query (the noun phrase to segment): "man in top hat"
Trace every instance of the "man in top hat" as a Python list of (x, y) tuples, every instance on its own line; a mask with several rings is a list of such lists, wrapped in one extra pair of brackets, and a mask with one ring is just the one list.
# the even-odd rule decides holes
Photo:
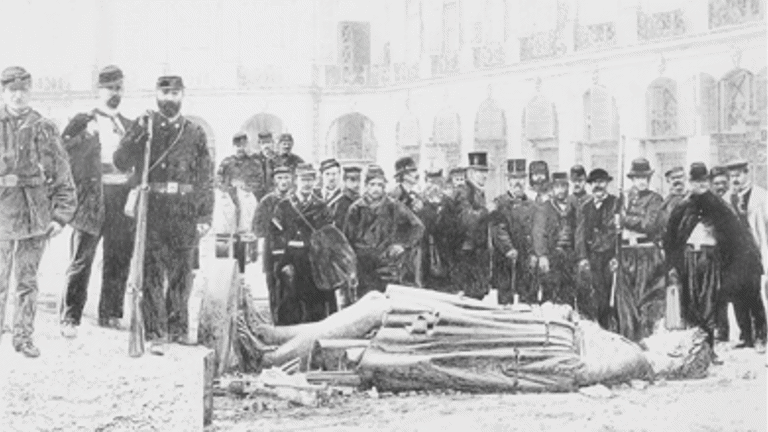
[[(394, 188), (389, 191), (389, 196), (394, 200), (402, 203), (417, 216), (422, 219), (422, 213), (424, 209), (424, 203), (422, 198), (416, 190), (420, 177), (418, 172), (418, 168), (413, 158), (406, 156), (398, 159), (395, 163), (395, 176), (396, 184)], [(402, 283), (407, 284), (414, 284), (417, 286), (423, 286), (423, 282), (421, 270), (421, 261), (423, 254), (423, 244), (415, 248), (406, 251), (407, 257), (406, 271)]]
[(273, 243), (272, 254), (277, 282), (278, 300), (275, 325), (288, 325), (320, 321), (336, 311), (337, 308), (334, 291), (319, 291), (313, 276), (310, 260), (310, 238), (313, 232), (333, 222), (332, 215), (323, 199), (313, 192), (317, 173), (310, 163), (299, 163), (296, 172), (296, 190), (277, 204), (272, 217), (274, 221), (271, 226)]
[[(735, 210), (742, 224), (749, 229), (761, 253), (763, 270), (768, 269), (768, 200), (765, 189), (753, 183), (750, 177), (749, 163), (745, 160), (735, 160), (726, 165), (731, 182), (732, 190), (723, 197)], [(761, 286), (766, 291), (765, 273), (753, 270), (754, 277), (746, 281), (742, 291), (734, 300), (734, 309), (741, 332), (742, 343), (737, 346), (753, 346), (756, 342), (756, 348), (760, 351), (765, 351), (766, 333), (766, 318), (763, 295), (768, 295), (761, 292)], [(754, 320), (754, 334), (752, 324)]]
[(672, 168), (665, 173), (665, 177), (666, 181), (669, 186), (669, 193), (662, 203), (659, 212), (657, 220), (657, 237), (660, 241), (663, 239), (667, 224), (670, 216), (675, 207), (685, 198), (686, 190), (685, 171), (682, 166), (677, 166)]
[(723, 198), (729, 190), (730, 183), (730, 179), (728, 175), (728, 170), (723, 166), (714, 166), (710, 171), (710, 186), (712, 191), (717, 195)]
[(531, 258), (535, 266), (535, 255), (533, 245), (533, 219), (536, 208), (534, 203), (525, 194), (527, 176), (525, 159), (509, 159), (507, 165), (508, 191), (494, 199), (494, 208), (489, 217), (492, 250), (491, 254), (492, 286), (498, 290), (500, 304), (513, 303), (516, 294), (523, 303), (533, 303), (536, 299), (536, 293), (533, 284)]
[(488, 292), (489, 274), (488, 226), (487, 219), (488, 213), (484, 189), (488, 174), (487, 152), (474, 152), (469, 154), (468, 177), (466, 183), (456, 190), (455, 201), (458, 218), (458, 229), (454, 234), (460, 242), (455, 263), (451, 267), (451, 277), (452, 283), (461, 288), (467, 296), (481, 300)]
[(0, 75), (4, 106), (0, 108), (0, 122), (4, 128), (0, 139), (0, 231), (0, 324), (5, 323), (5, 312), (10, 286), (11, 269), (14, 269), (16, 301), (13, 323), (13, 345), (15, 350), (28, 357), (38, 357), (40, 353), (33, 340), (34, 321), (37, 303), (37, 286), (38, 268), (48, 239), (60, 233), (64, 226), (73, 218), (77, 205), (75, 187), (66, 153), (61, 144), (56, 126), (30, 107), (31, 75), (20, 66), (7, 67)]
[(542, 300), (575, 306), (574, 275), (575, 266), (574, 253), (574, 225), (575, 216), (568, 201), (569, 183), (568, 174), (564, 172), (556, 172), (552, 174), (551, 197), (547, 202), (541, 204), (536, 214), (533, 233), (534, 250), (538, 261), (538, 269), (541, 275), (542, 293)]
[(259, 132), (257, 136), (258, 140), (258, 144), (267, 160), (272, 161), (276, 155), (274, 147), (274, 142), (272, 133), (268, 131), (263, 132)]
[[(144, 153), (149, 134), (148, 128), (152, 127), (149, 164), (149, 198), (142, 308), (147, 338), (150, 342), (150, 352), (162, 356), (168, 340), (183, 342), (187, 333), (188, 320), (187, 307), (191, 287), (188, 281), (190, 275), (192, 251), (197, 247), (198, 238), (209, 230), (212, 218), (214, 197), (213, 186), (213, 165), (209, 152), (205, 133), (201, 127), (180, 114), (185, 88), (180, 76), (162, 76), (157, 79), (156, 92), (157, 111), (150, 111), (140, 116), (127, 132), (114, 155), (114, 166), (123, 171), (134, 170), (134, 184), (139, 184), (144, 168)], [(167, 294), (164, 288), (166, 278), (168, 282)]]
[(726, 203), (709, 190), (707, 167), (702, 163), (692, 163), (690, 171), (690, 192), (673, 211), (669, 221), (664, 240), (666, 257), (672, 269), (681, 280), (681, 308), (685, 319), (689, 324), (700, 327), (707, 333), (707, 341), (714, 349), (714, 332), (716, 321), (716, 307), (721, 297), (726, 300), (742, 297), (745, 290), (751, 289), (762, 271), (759, 250), (747, 227), (742, 224)]
[(622, 231), (620, 272), (615, 294), (615, 298), (619, 320), (619, 332), (632, 341), (638, 341), (652, 334), (655, 324), (664, 316), (666, 292), (663, 267), (664, 260), (661, 249), (656, 242), (658, 235), (658, 227), (657, 223), (663, 199), (659, 194), (649, 189), (650, 179), (653, 172), (647, 159), (639, 158), (632, 161), (631, 169), (627, 176), (632, 181), (632, 186), (622, 199), (622, 212), (621, 225)]
[(288, 133), (282, 133), (279, 138), (276, 147), (277, 147), (275, 156), (272, 159), (272, 166), (287, 166), (293, 170), (295, 170), (298, 165), (305, 162), (302, 158), (292, 152), (292, 149), (294, 145), (294, 141), (292, 135)]
[(529, 168), (529, 186), (530, 184), (529, 198), (533, 200), (536, 204), (540, 204), (549, 199), (549, 169), (547, 163), (541, 160), (531, 161)]
[(103, 261), (101, 295), (98, 308), (100, 325), (118, 328), (120, 319), (123, 315), (124, 296), (133, 242), (133, 221), (122, 212), (130, 188), (128, 184), (129, 174), (119, 172), (112, 163), (113, 154), (131, 122), (118, 111), (123, 92), (123, 72), (115, 66), (105, 66), (98, 75), (98, 104), (92, 111), (76, 114), (62, 133), (62, 143), (68, 154), (74, 182), (76, 186), (78, 202), (74, 219), (69, 223), (73, 228), (71, 243), (71, 260), (67, 272), (67, 285), (61, 304), (61, 333), (67, 337), (75, 337), (85, 304), (92, 265), (99, 242), (103, 235)]
[(266, 278), (270, 301), (270, 306), (273, 322), (277, 322), (277, 310), (281, 298), (277, 288), (273, 254), (275, 240), (272, 236), (273, 232), (271, 226), (275, 209), (280, 202), (288, 197), (294, 186), (294, 174), (287, 166), (278, 166), (272, 172), (272, 182), (274, 189), (260, 200), (255, 212), (253, 231), (257, 238), (257, 254), (263, 265), (263, 270)]
[(574, 236), (576, 255), (579, 261), (579, 276), (587, 280), (587, 284), (580, 284), (576, 299), (579, 313), (590, 319), (596, 319), (603, 329), (614, 329), (617, 318), (615, 310), (610, 303), (613, 269), (616, 265), (616, 230), (615, 216), (620, 210), (619, 199), (607, 191), (608, 184), (614, 179), (604, 169), (596, 168), (589, 173), (587, 179), (592, 191), (591, 198), (585, 201), (577, 215), (576, 231)]
[(419, 218), (402, 203), (389, 197), (385, 191), (386, 185), (386, 178), (383, 170), (380, 166), (371, 164), (367, 167), (365, 179), (365, 191), (362, 197), (350, 206), (344, 226), (344, 233), (357, 256), (359, 285), (358, 290), (358, 298), (373, 290), (383, 292), (388, 283), (400, 283), (404, 276), (407, 256), (406, 251), (417, 246), (421, 240), (424, 233), (424, 227)]

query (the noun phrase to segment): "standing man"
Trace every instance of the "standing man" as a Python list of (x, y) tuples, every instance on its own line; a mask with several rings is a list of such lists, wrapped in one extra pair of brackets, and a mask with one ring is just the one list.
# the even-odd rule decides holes
[(353, 203), (349, 209), (344, 226), (344, 233), (357, 256), (359, 281), (358, 298), (373, 290), (383, 292), (388, 283), (400, 283), (404, 275), (407, 255), (406, 251), (417, 246), (421, 240), (424, 233), (424, 227), (419, 218), (403, 204), (390, 198), (385, 192), (386, 180), (383, 169), (377, 165), (368, 165), (365, 181), (365, 192), (362, 197)]
[(423, 286), (432, 289), (443, 290), (449, 288), (447, 250), (445, 246), (445, 237), (453, 235), (449, 229), (440, 225), (444, 211), (449, 207), (449, 198), (446, 194), (446, 188), (443, 180), (442, 169), (430, 170), (425, 172), (426, 183), (422, 196), (423, 208), (419, 216), (425, 227), (425, 234), (421, 243), (422, 256), (421, 263), (421, 270)]
[(556, 303), (570, 304), (575, 307), (574, 274), (575, 263), (573, 249), (573, 227), (571, 222), (574, 218), (568, 200), (569, 183), (567, 172), (554, 172), (552, 176), (552, 196), (548, 201), (541, 204), (534, 221), (533, 242), (538, 261), (538, 265), (542, 280), (543, 300), (550, 300)]
[(538, 206), (549, 199), (549, 171), (547, 163), (544, 161), (538, 160), (530, 162), (529, 171), (529, 179), (530, 185), (529, 198), (534, 201)]
[(334, 223), (337, 228), (343, 232), (347, 213), (351, 205), (360, 198), (361, 168), (357, 166), (344, 167), (344, 188), (341, 196), (338, 200), (334, 214)]
[(76, 186), (78, 202), (74, 218), (70, 223), (73, 228), (71, 243), (71, 259), (67, 274), (67, 286), (61, 304), (61, 333), (66, 337), (75, 338), (86, 300), (92, 266), (100, 239), (104, 236), (101, 298), (99, 304), (99, 325), (119, 329), (119, 321), (123, 314), (123, 304), (133, 242), (133, 221), (122, 212), (130, 188), (127, 184), (130, 174), (119, 172), (112, 163), (112, 157), (131, 122), (118, 111), (123, 92), (123, 72), (115, 66), (108, 66), (100, 71), (98, 78), (99, 105), (89, 112), (76, 114), (62, 133), (63, 145), (68, 154), (73, 178)]
[(576, 254), (579, 261), (579, 270), (590, 283), (591, 290), (577, 292), (577, 299), (580, 313), (591, 319), (596, 319), (603, 329), (613, 330), (617, 319), (615, 308), (610, 307), (611, 288), (614, 269), (617, 265), (615, 257), (616, 251), (616, 233), (615, 215), (620, 209), (618, 198), (607, 192), (607, 185), (614, 179), (603, 169), (597, 168), (590, 171), (587, 181), (591, 186), (593, 196), (583, 204), (578, 214), (577, 227), (575, 235)]
[(484, 189), (488, 173), (487, 153), (483, 152), (469, 153), (468, 178), (466, 184), (459, 187), (456, 193), (456, 203), (458, 214), (458, 231), (453, 234), (461, 241), (456, 261), (451, 268), (453, 273), (451, 279), (469, 298), (482, 299), (488, 292), (490, 257), (488, 247), (488, 213)]
[[(187, 308), (190, 286), (188, 279), (191, 269), (191, 252), (197, 244), (197, 239), (210, 229), (214, 202), (212, 168), (212, 162), (208, 151), (206, 135), (201, 127), (184, 117), (180, 111), (184, 94), (183, 78), (176, 76), (162, 76), (156, 82), (156, 100), (159, 111), (143, 114), (127, 132), (114, 156), (115, 167), (123, 171), (134, 170), (136, 182), (142, 177), (146, 142), (149, 137), (148, 128), (152, 124), (152, 139), (150, 147), (148, 222), (147, 230), (142, 307), (147, 338), (150, 343), (150, 352), (162, 356), (168, 341), (183, 341), (187, 332), (188, 319)], [(168, 282), (167, 294), (164, 289), (166, 278)]]
[(710, 171), (710, 186), (712, 191), (718, 196), (723, 197), (728, 193), (730, 180), (728, 175), (728, 171), (725, 167), (721, 166), (714, 166)]
[(273, 166), (286, 166), (295, 171), (298, 165), (305, 162), (302, 158), (292, 152), (294, 141), (292, 135), (288, 133), (284, 133), (280, 135), (277, 144), (277, 150), (276, 154), (272, 159)]
[(667, 258), (674, 272), (678, 273), (682, 285), (681, 304), (684, 317), (688, 323), (699, 327), (706, 332), (708, 342), (714, 350), (714, 333), (716, 321), (716, 306), (720, 296), (729, 297), (740, 294), (752, 284), (756, 276), (763, 272), (757, 245), (748, 230), (723, 200), (710, 191), (706, 166), (702, 163), (695, 163), (691, 165), (690, 176), (691, 193), (674, 209), (670, 218), (664, 241)]
[[(717, 341), (729, 341), (730, 325), (728, 319), (728, 302), (723, 295), (719, 295), (718, 299), (715, 336)], [(728, 176), (728, 170), (723, 166), (714, 166), (710, 171), (710, 190), (719, 197), (725, 197), (729, 190), (729, 186), (730, 180)]]
[(253, 231), (257, 238), (257, 254), (261, 259), (269, 293), (270, 301), (270, 306), (273, 322), (277, 323), (277, 313), (278, 307), (283, 298), (282, 293), (278, 291), (276, 275), (274, 266), (273, 251), (275, 243), (272, 230), (274, 211), (279, 202), (287, 198), (294, 186), (293, 181), (293, 172), (287, 167), (275, 167), (272, 171), (274, 190), (266, 195), (259, 203), (256, 209)]
[[(735, 160), (726, 165), (731, 182), (732, 190), (725, 198), (727, 202), (731, 203), (743, 225), (749, 229), (760, 251), (763, 270), (768, 269), (768, 202), (765, 189), (752, 183), (750, 176), (749, 163), (745, 160)], [(765, 272), (758, 273), (756, 268), (751, 278), (744, 282), (744, 286), (739, 296), (733, 300), (735, 313), (741, 332), (742, 343), (737, 347), (750, 347), (754, 345), (760, 352), (764, 352), (766, 339), (766, 317), (763, 300), (761, 294), (761, 287), (765, 287)]]
[(73, 217), (77, 206), (76, 192), (66, 154), (63, 148), (55, 125), (30, 107), (31, 75), (22, 67), (15, 66), (4, 69), (0, 75), (4, 106), (0, 108), (0, 121), (3, 131), (0, 141), (0, 326), (0, 339), (4, 327), (11, 272), (14, 268), (16, 302), (13, 323), (13, 348), (27, 357), (38, 357), (40, 353), (33, 340), (34, 323), (37, 303), (37, 285), (38, 269), (48, 238), (57, 235)]
[(259, 146), (262, 150), (267, 160), (271, 161), (275, 158), (276, 154), (274, 147), (274, 143), (273, 136), (271, 132), (259, 132), (257, 137)]
[(297, 166), (296, 177), (297, 182), (296, 190), (285, 199), (279, 202), (273, 213), (274, 222), (272, 226), (274, 245), (272, 252), (281, 298), (277, 308), (277, 318), (276, 325), (287, 325), (320, 321), (336, 311), (335, 293), (331, 291), (323, 291), (319, 290), (313, 277), (310, 259), (310, 238), (313, 232), (333, 222), (332, 215), (323, 200), (313, 192), (317, 174), (311, 164), (302, 163)]
[(347, 208), (340, 207), (341, 199), (344, 195), (341, 186), (341, 165), (336, 159), (332, 158), (321, 162), (320, 166), (321, 184), (321, 190), (317, 190), (317, 195), (321, 197), (331, 213), (335, 226), (340, 229), (340, 225), (343, 225), (343, 221), (346, 215)]
[(585, 169), (582, 165), (578, 164), (571, 167), (570, 171), (571, 193), (568, 198), (569, 204), (573, 209), (575, 216), (575, 211), (589, 199), (590, 195), (586, 189), (587, 179), (587, 175)]
[(495, 208), (489, 218), (491, 236), (493, 249), (491, 253), (492, 285), (499, 291), (499, 304), (508, 304), (513, 302), (515, 293), (523, 303), (533, 303), (537, 297), (531, 283), (532, 279), (529, 258), (534, 257), (532, 231), (533, 225), (534, 205), (525, 195), (526, 174), (526, 159), (509, 159), (507, 163), (508, 191), (494, 200)]
[[(418, 217), (423, 223), (422, 214), (424, 207), (424, 203), (421, 196), (417, 193), (416, 188), (420, 178), (415, 161), (410, 157), (405, 156), (397, 160), (395, 164), (395, 179), (397, 184), (389, 193), (390, 198), (403, 204)], [(407, 258), (406, 272), (402, 283), (412, 284), (420, 287), (423, 286), (423, 279), (421, 261), (423, 254), (422, 243), (413, 248), (406, 250)]]

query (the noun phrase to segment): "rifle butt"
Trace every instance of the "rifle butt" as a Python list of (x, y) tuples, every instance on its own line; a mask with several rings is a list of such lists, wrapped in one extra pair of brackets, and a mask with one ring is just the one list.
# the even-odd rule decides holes
[(132, 292), (132, 301), (130, 325), (129, 344), (129, 348), (128, 352), (130, 357), (139, 357), (143, 355), (145, 351), (144, 341), (145, 339), (145, 332), (141, 307), (141, 297), (134, 288)]

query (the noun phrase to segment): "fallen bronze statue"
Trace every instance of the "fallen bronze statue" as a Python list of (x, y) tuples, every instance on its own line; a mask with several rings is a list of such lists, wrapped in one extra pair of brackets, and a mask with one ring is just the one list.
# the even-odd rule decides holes
[[(307, 381), (314, 384), (349, 385), (386, 391), (452, 390), (481, 393), (504, 392), (565, 392), (596, 384), (614, 384), (638, 379), (651, 381), (657, 378), (689, 378), (704, 376), (710, 363), (710, 350), (695, 330), (677, 331), (677, 338), (667, 336), (666, 345), (659, 341), (649, 344), (675, 353), (649, 353), (640, 345), (600, 328), (597, 324), (579, 319), (568, 306), (546, 304), (539, 306), (518, 305), (508, 306), (490, 305), (481, 301), (424, 289), (390, 285), (385, 293), (371, 292), (352, 305), (317, 323), (276, 327), (262, 322), (241, 308), (234, 345), (242, 371), (258, 373), (265, 369), (290, 367), (305, 373)], [(669, 347), (671, 339), (682, 339), (693, 342)], [(663, 361), (666, 355), (675, 357), (675, 361)]]

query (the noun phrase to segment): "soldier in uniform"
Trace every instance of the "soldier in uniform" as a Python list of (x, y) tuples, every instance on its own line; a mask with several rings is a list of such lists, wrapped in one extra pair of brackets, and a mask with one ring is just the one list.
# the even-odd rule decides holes
[(716, 323), (716, 306), (720, 297), (732, 298), (740, 296), (762, 272), (759, 250), (747, 227), (742, 224), (727, 203), (710, 191), (706, 166), (702, 163), (693, 163), (690, 170), (691, 191), (672, 212), (664, 240), (666, 254), (673, 271), (679, 275), (682, 286), (681, 295), (683, 316), (689, 324), (699, 327), (707, 333), (707, 343), (714, 349), (714, 331)]
[(272, 255), (275, 262), (275, 271), (280, 299), (277, 308), (275, 325), (287, 325), (320, 321), (336, 311), (335, 292), (319, 290), (313, 278), (310, 260), (310, 238), (314, 230), (333, 223), (332, 215), (322, 198), (312, 192), (317, 175), (311, 164), (302, 163), (297, 166), (296, 175), (297, 183), (296, 190), (278, 203), (273, 213), (272, 236), (273, 242)]
[(272, 236), (271, 226), (275, 209), (279, 202), (287, 198), (293, 188), (293, 172), (287, 167), (275, 167), (272, 171), (274, 190), (261, 199), (256, 209), (253, 231), (257, 238), (257, 254), (261, 258), (266, 279), (270, 298), (270, 306), (273, 322), (277, 322), (277, 309), (282, 299), (277, 289), (275, 268), (274, 267), (273, 251), (275, 240)]
[(98, 77), (99, 95), (99, 105), (89, 112), (76, 114), (62, 133), (63, 145), (68, 154), (78, 200), (77, 210), (70, 224), (73, 228), (71, 243), (71, 259), (67, 274), (67, 285), (61, 304), (61, 333), (66, 337), (75, 337), (85, 304), (92, 266), (99, 241), (103, 237), (103, 262), (101, 296), (99, 304), (99, 325), (118, 328), (123, 314), (125, 287), (130, 261), (133, 242), (133, 221), (123, 213), (124, 204), (130, 188), (127, 184), (129, 174), (119, 172), (112, 163), (112, 157), (131, 122), (118, 111), (123, 92), (123, 72), (115, 66), (107, 66), (101, 70)]
[(259, 132), (257, 137), (258, 141), (259, 148), (261, 148), (265, 156), (269, 161), (273, 161), (276, 155), (274, 148), (274, 143), (273, 136), (271, 132)]
[(592, 196), (582, 206), (578, 213), (575, 237), (576, 255), (579, 261), (579, 272), (588, 276), (584, 277), (589, 280), (588, 290), (583, 290), (584, 286), (579, 286), (580, 290), (577, 294), (577, 302), (580, 313), (590, 319), (596, 319), (603, 328), (612, 329), (617, 319), (615, 308), (611, 308), (610, 304), (612, 277), (614, 270), (617, 265), (615, 257), (616, 251), (616, 232), (615, 215), (620, 209), (618, 197), (607, 192), (607, 186), (613, 179), (604, 169), (598, 168), (590, 171), (587, 181), (592, 186)]
[(451, 267), (451, 278), (453, 283), (462, 288), (465, 294), (469, 297), (481, 300), (488, 292), (490, 260), (488, 246), (488, 213), (484, 189), (488, 173), (487, 152), (474, 152), (469, 154), (468, 178), (465, 184), (458, 187), (455, 200), (458, 213), (458, 230), (454, 233), (461, 241), (456, 260)]
[(711, 168), (710, 175), (710, 183), (712, 191), (717, 195), (721, 197), (725, 196), (729, 190), (729, 186), (730, 180), (728, 175), (728, 171), (725, 167), (721, 166), (716, 166)]
[(656, 323), (664, 316), (666, 292), (663, 275), (663, 257), (661, 249), (656, 243), (658, 232), (657, 222), (663, 201), (661, 195), (649, 189), (649, 182), (653, 172), (647, 159), (639, 158), (632, 161), (631, 169), (627, 176), (632, 182), (632, 186), (622, 202), (623, 214), (621, 219), (622, 235), (622, 245), (619, 280), (615, 295), (618, 315), (620, 333), (631, 340), (638, 341), (652, 334)]
[(536, 290), (532, 290), (532, 277), (529, 265), (530, 257), (535, 258), (532, 235), (534, 206), (525, 193), (526, 176), (526, 159), (509, 159), (507, 163), (508, 191), (494, 200), (495, 208), (489, 218), (492, 243), (492, 285), (499, 290), (499, 303), (504, 304), (513, 303), (516, 294), (524, 303), (531, 303), (535, 301)]
[[(389, 191), (389, 196), (394, 200), (402, 203), (420, 219), (423, 224), (422, 216), (424, 205), (423, 201), (416, 189), (420, 178), (416, 164), (413, 158), (406, 156), (398, 159), (395, 163), (395, 176), (396, 184), (394, 188)], [(424, 244), (420, 244), (415, 247), (406, 250), (407, 258), (406, 272), (401, 283), (408, 284), (413, 284), (420, 287), (423, 286), (423, 276), (421, 272), (421, 260), (423, 256), (422, 248)]]
[(284, 133), (280, 135), (277, 144), (277, 150), (275, 156), (272, 158), (273, 166), (286, 166), (295, 171), (298, 165), (305, 162), (302, 158), (292, 152), (294, 141), (292, 135), (288, 133)]
[(358, 166), (348, 166), (344, 168), (344, 181), (345, 189), (344, 188), (345, 195), (348, 191), (350, 196), (351, 197), (355, 196), (359, 199), (361, 192), (361, 182), (362, 168)]
[(385, 192), (386, 180), (383, 169), (377, 165), (368, 165), (365, 181), (365, 192), (362, 197), (353, 203), (349, 209), (344, 226), (344, 233), (357, 256), (359, 285), (358, 290), (358, 299), (370, 291), (383, 291), (388, 283), (398, 283), (402, 280), (405, 269), (406, 251), (417, 246), (421, 240), (424, 233), (424, 227), (418, 217), (403, 204), (390, 198)]
[[(752, 183), (750, 176), (749, 163), (745, 160), (735, 160), (726, 165), (731, 183), (731, 191), (723, 197), (734, 209), (743, 225), (750, 231), (760, 252), (763, 270), (768, 269), (768, 198), (766, 190), (758, 185)], [(760, 291), (766, 274), (756, 268), (751, 270), (751, 277), (743, 281), (738, 294), (732, 298), (735, 315), (741, 331), (741, 342), (736, 347), (755, 347), (759, 352), (764, 352), (766, 343), (766, 317), (763, 300)]]
[[(64, 226), (73, 218), (77, 204), (75, 187), (66, 154), (61, 144), (56, 126), (29, 106), (31, 81), (31, 75), (22, 67), (14, 66), (4, 69), (0, 75), (4, 105), (0, 110), (0, 122), (3, 132), (0, 141), (0, 324), (5, 323), (5, 313), (10, 285), (11, 269), (14, 269), (16, 301), (13, 323), (13, 345), (16, 351), (28, 357), (38, 357), (40, 352), (33, 342), (34, 323), (37, 303), (37, 272), (48, 238), (60, 233)], [(0, 338), (4, 329), (0, 326)]]
[(573, 289), (574, 281), (573, 238), (574, 228), (572, 222), (574, 218), (568, 200), (568, 174), (564, 172), (554, 172), (552, 176), (552, 196), (548, 201), (541, 204), (534, 221), (533, 239), (535, 252), (537, 256), (542, 286), (543, 300), (549, 300), (558, 303), (569, 304), (575, 307), (576, 294)]
[(316, 194), (322, 198), (332, 215), (335, 226), (341, 229), (348, 207), (341, 206), (342, 202), (341, 198), (344, 196), (341, 185), (341, 165), (336, 159), (330, 158), (321, 162), (320, 166), (321, 184), (321, 189), (316, 191)]
[(362, 169), (357, 166), (343, 167), (344, 175), (343, 173), (344, 187), (341, 195), (336, 204), (334, 215), (334, 223), (337, 228), (343, 232), (347, 213), (351, 205), (360, 198), (360, 180)]
[[(152, 124), (152, 140), (150, 144), (149, 189), (146, 247), (142, 307), (147, 338), (150, 343), (150, 352), (162, 356), (167, 340), (182, 342), (187, 334), (187, 307), (190, 288), (188, 281), (191, 270), (191, 252), (197, 244), (197, 239), (210, 229), (214, 202), (212, 166), (205, 133), (201, 127), (184, 117), (180, 112), (184, 91), (183, 79), (178, 76), (162, 76), (157, 79), (156, 94), (158, 112), (149, 112), (139, 117), (123, 138), (114, 156), (114, 166), (123, 171), (134, 169), (136, 184), (143, 174), (146, 142), (149, 137), (148, 128)], [(166, 277), (168, 281), (167, 295), (164, 291)]]

